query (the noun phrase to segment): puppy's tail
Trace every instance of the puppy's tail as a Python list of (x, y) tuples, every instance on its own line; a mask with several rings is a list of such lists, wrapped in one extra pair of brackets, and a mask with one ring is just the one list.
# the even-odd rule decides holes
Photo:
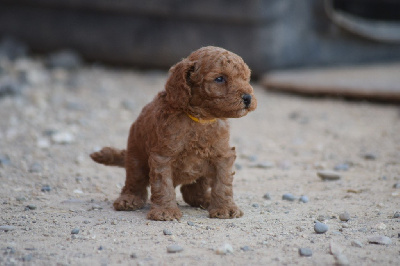
[(115, 148), (109, 147), (105, 147), (100, 150), (100, 151), (90, 154), (90, 156), (95, 162), (106, 165), (111, 166), (125, 167), (125, 158), (126, 150), (120, 150)]

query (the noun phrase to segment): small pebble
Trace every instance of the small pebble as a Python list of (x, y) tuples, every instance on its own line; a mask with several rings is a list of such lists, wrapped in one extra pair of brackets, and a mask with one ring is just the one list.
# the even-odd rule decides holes
[(246, 252), (247, 251), (251, 251), (251, 248), (248, 246), (243, 246), (240, 248), (241, 250)]
[(393, 218), (400, 218), (400, 212), (398, 211), (396, 211), (393, 216)]
[(79, 67), (82, 63), (82, 60), (79, 54), (71, 50), (62, 50), (64, 51), (60, 51), (50, 54), (47, 59), (47, 66), (50, 68), (59, 68), (69, 70), (75, 69)]
[(309, 198), (307, 197), (308, 196), (302, 195), (299, 199), (300, 202), (304, 203), (308, 203), (309, 202)]
[(41, 189), (42, 192), (50, 192), (51, 190), (51, 186), (47, 185), (43, 185)]
[(267, 200), (271, 200), (272, 199), (269, 193), (265, 193), (267, 194), (264, 194), (263, 198)]
[(285, 193), (284, 195), (283, 193), (282, 200), (292, 201), (295, 201), (296, 199), (296, 197), (290, 193)]
[(31, 255), (33, 254), (27, 254), (29, 255), (24, 255), (26, 256), (22, 257), (22, 261), (27, 262), (31, 261), (33, 256)]
[(195, 224), (193, 222), (189, 221), (186, 223), (190, 226), (194, 226)]
[(71, 234), (78, 234), (80, 230), (79, 228), (74, 228), (71, 232)]
[(376, 227), (375, 225), (376, 229), (381, 230), (385, 230), (387, 228), (386, 224), (382, 223), (377, 224)]
[(163, 232), (164, 235), (172, 235), (172, 232), (170, 230), (166, 229), (164, 229)]
[(348, 222), (346, 221), (350, 220), (350, 216), (348, 212), (344, 212), (340, 214), (339, 217), (340, 220), (343, 221)]
[(51, 136), (51, 138), (54, 143), (61, 144), (69, 144), (74, 142), (75, 140), (75, 138), (71, 133), (67, 132), (57, 132)]
[(135, 253), (131, 253), (130, 258), (134, 259), (137, 258), (137, 254)]
[(38, 163), (36, 162), (32, 164), (29, 169), (29, 172), (33, 173), (37, 173), (42, 171), (42, 166)]
[(34, 205), (27, 205), (25, 209), (28, 210), (34, 210), (38, 208)]
[(368, 238), (368, 242), (373, 244), (390, 245), (392, 242), (390, 238), (385, 236), (372, 236)]
[(4, 166), (9, 165), (11, 161), (10, 162), (10, 158), (6, 155), (0, 154), (0, 166)]
[(276, 165), (272, 162), (265, 161), (263, 162), (259, 162), (254, 165), (254, 167), (264, 169), (266, 169), (274, 167)]
[(13, 226), (5, 225), (1, 225), (0, 227), (0, 231), (4, 231), (6, 232), (10, 231), (15, 230), (15, 227)]
[(311, 257), (312, 255), (312, 250), (308, 248), (299, 248), (299, 251), (298, 249), (300, 256), (308, 257)]
[(103, 246), (101, 246), (97, 249), (100, 251), (104, 249)]
[(325, 224), (320, 222), (316, 222), (314, 225), (314, 231), (318, 234), (322, 234), (328, 231), (328, 226)]
[(220, 255), (233, 254), (233, 248), (230, 244), (226, 243), (225, 244), (216, 250), (216, 254)]
[(338, 164), (334, 166), (334, 170), (337, 171), (348, 171), (350, 167), (351, 166), (347, 163), (340, 163), (342, 164)]
[(253, 202), (252, 207), (257, 208), (259, 208), (259, 204), (258, 203), (254, 203)]
[(327, 170), (320, 170), (322, 171), (318, 171), (317, 174), (322, 180), (338, 180), (342, 177), (341, 176), (338, 172)]
[(400, 188), (400, 183), (395, 183), (393, 186), (393, 188), (398, 189)]
[(363, 156), (364, 159), (369, 160), (375, 160), (377, 159), (377, 155), (373, 153), (365, 153)]
[(351, 243), (352, 246), (362, 248), (363, 246), (363, 245), (360, 241), (356, 240), (352, 240)]
[(183, 251), (183, 248), (181, 246), (174, 244), (175, 245), (171, 245), (167, 247), (167, 252), (170, 253), (177, 253)]

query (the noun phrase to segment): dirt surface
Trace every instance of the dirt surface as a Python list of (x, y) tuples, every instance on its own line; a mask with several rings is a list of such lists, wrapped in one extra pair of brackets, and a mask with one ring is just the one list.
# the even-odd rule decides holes
[[(177, 188), (178, 201), (184, 217), (179, 221), (161, 222), (145, 220), (149, 205), (145, 209), (133, 212), (118, 212), (113, 210), (112, 203), (118, 196), (125, 179), (123, 170), (96, 164), (88, 157), (89, 153), (105, 145), (124, 147), (130, 125), (138, 115), (142, 107), (162, 89), (167, 77), (167, 72), (142, 72), (91, 66), (81, 66), (74, 70), (45, 68), (43, 61), (24, 58), (13, 61), (1, 61), (1, 79), (10, 78), (16, 82), (17, 89), (5, 91), (0, 101), (0, 265), (210, 265), (332, 265), (336, 263), (356, 265), (398, 265), (400, 258), (400, 218), (396, 218), (395, 212), (400, 210), (400, 112), (399, 106), (345, 101), (336, 99), (306, 98), (268, 92), (254, 83), (259, 109), (243, 118), (231, 120), (231, 144), (236, 146), (238, 155), (234, 185), (234, 198), (245, 214), (242, 218), (230, 220), (209, 219), (205, 210), (186, 206)], [(322, 181), (317, 175), (318, 170), (331, 170), (336, 167), (341, 179), (334, 181)], [(313, 223), (318, 219), (330, 227), (326, 233), (316, 234)], [(372, 244), (367, 240), (372, 236), (386, 236), (390, 240), (388, 244)], [(167, 247), (176, 244), (184, 249), (180, 253), (167, 253)], [(299, 256), (299, 248), (311, 248), (312, 257)], [(284, 193), (291, 193), (296, 197), (294, 201), (281, 200)], [(351, 219), (344, 223), (338, 218), (346, 210)], [(304, 204), (296, 199), (305, 194), (310, 201)], [(163, 229), (170, 230), (171, 235), (164, 235)], [(72, 234), (73, 229), (79, 229), (78, 234)], [(272, 199), (263, 198), (267, 192)]]

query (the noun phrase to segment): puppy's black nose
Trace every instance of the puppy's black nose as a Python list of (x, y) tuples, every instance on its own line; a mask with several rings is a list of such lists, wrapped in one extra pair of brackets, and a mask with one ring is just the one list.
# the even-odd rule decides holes
[(248, 108), (250, 106), (252, 97), (250, 94), (244, 94), (242, 97), (243, 101), (245, 105), (245, 108)]

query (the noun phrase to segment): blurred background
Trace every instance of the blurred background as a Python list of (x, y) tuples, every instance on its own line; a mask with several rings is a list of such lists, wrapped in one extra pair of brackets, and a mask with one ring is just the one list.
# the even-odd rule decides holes
[[(133, 66), (139, 68), (149, 68), (166, 69), (194, 50), (207, 45), (221, 46), (242, 56), (252, 70), (255, 77), (259, 77), (274, 70), (339, 66), (351, 66), (400, 61), (400, 1), (396, 0), (249, 0), (206, 0), (202, 1), (186, 0), (150, 0), (146, 1), (132, 0), (0, 0), (0, 38), (4, 40), (2, 46), (7, 48), (9, 53), (23, 52), (29, 48), (32, 52), (45, 54), (68, 49), (86, 60), (113, 64)], [(18, 47), (13, 40), (17, 40), (27, 47)]]

